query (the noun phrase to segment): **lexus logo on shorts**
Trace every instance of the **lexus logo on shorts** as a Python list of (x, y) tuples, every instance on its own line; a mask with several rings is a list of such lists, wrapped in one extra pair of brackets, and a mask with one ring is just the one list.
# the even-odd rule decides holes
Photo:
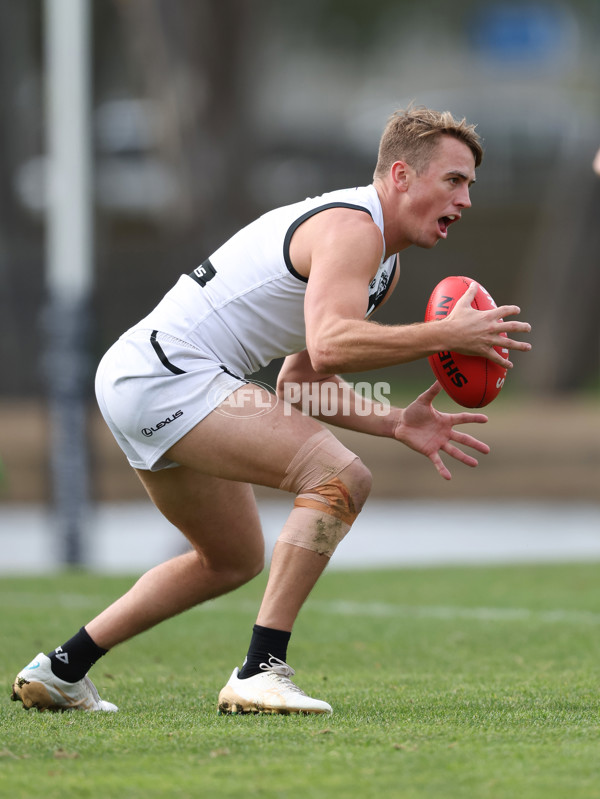
[(165, 419), (158, 422), (155, 426), (142, 428), (141, 433), (146, 437), (151, 437), (153, 434), (177, 419), (183, 415), (183, 410), (179, 410), (175, 412), (170, 416)]

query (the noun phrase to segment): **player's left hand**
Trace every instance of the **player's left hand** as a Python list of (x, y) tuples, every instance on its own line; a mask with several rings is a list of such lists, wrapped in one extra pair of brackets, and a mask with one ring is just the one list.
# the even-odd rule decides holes
[(488, 421), (486, 414), (466, 412), (452, 413), (444, 413), (436, 410), (431, 404), (441, 389), (441, 385), (436, 381), (432, 386), (401, 412), (400, 418), (394, 430), (394, 438), (430, 459), (442, 478), (450, 480), (451, 474), (439, 455), (441, 451), (470, 467), (478, 466), (478, 460), (455, 446), (453, 442), (470, 447), (484, 454), (489, 452), (489, 446), (470, 435), (454, 430), (455, 425), (470, 423), (484, 423)]

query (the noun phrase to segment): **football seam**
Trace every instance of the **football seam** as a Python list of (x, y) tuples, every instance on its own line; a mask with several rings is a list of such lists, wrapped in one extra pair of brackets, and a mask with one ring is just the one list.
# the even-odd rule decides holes
[[(489, 362), (487, 358), (484, 358), (484, 380), (483, 393), (480, 398), (479, 402), (475, 407), (480, 408), (485, 406), (484, 403), (487, 395), (488, 381), (488, 374)], [(477, 310), (480, 310), (477, 301), (476, 296), (473, 302)]]

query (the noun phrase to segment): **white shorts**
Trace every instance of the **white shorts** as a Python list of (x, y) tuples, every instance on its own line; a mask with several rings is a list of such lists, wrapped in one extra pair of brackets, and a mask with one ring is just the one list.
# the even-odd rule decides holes
[(165, 452), (232, 393), (245, 384), (245, 380), (226, 371), (226, 367), (190, 345), (164, 333), (148, 330), (134, 330), (118, 340), (101, 359), (96, 375), (96, 395), (101, 412), (119, 445), (134, 468), (154, 471), (179, 465), (163, 456)]

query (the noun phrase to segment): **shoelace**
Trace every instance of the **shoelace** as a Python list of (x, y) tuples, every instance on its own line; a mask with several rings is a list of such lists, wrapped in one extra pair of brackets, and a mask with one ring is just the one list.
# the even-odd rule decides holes
[(283, 661), (269, 654), (269, 659), (268, 663), (260, 663), (260, 669), (272, 675), (274, 679), (282, 684), (289, 690), (305, 695), (303, 691), (291, 681), (291, 677), (295, 674), (295, 670)]

